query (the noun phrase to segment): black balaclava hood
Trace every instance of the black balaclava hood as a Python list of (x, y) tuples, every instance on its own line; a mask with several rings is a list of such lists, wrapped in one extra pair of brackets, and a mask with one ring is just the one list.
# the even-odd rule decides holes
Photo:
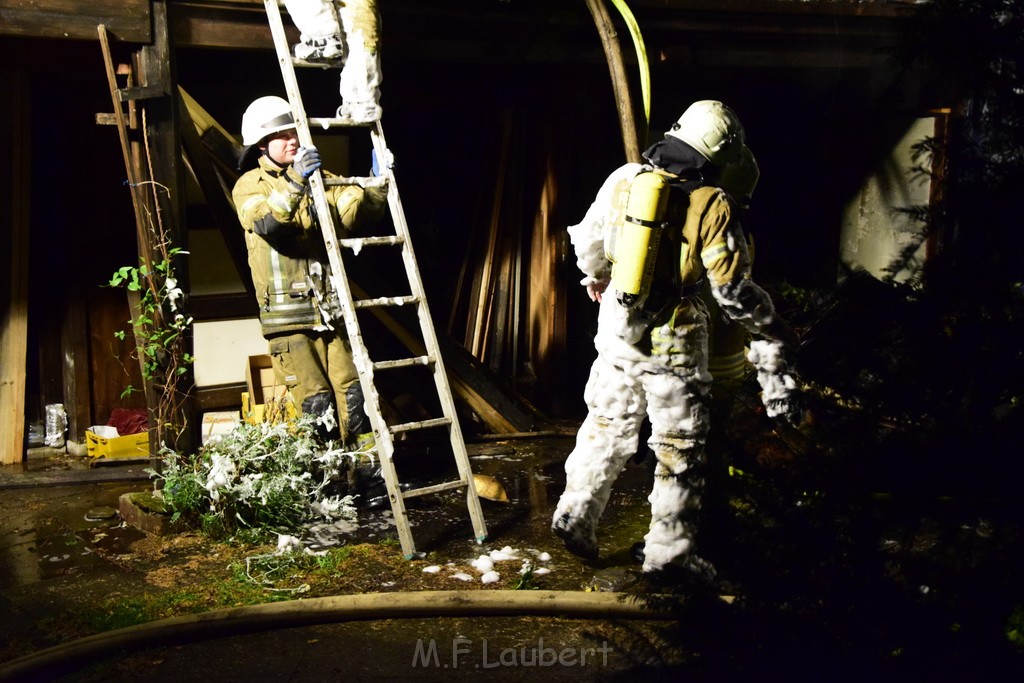
[(688, 144), (673, 136), (666, 135), (664, 139), (656, 142), (643, 152), (642, 156), (654, 166), (679, 177), (685, 185), (693, 185), (692, 189), (712, 181), (717, 175), (717, 168)]
[(258, 160), (262, 153), (260, 146), (261, 142), (245, 147), (242, 151), (239, 158), (237, 166), (238, 170), (244, 173), (258, 166)]

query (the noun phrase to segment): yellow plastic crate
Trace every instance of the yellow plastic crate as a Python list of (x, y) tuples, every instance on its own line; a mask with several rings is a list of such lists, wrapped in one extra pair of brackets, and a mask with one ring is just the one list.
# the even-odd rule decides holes
[(100, 436), (89, 430), (85, 430), (87, 455), (94, 458), (118, 459), (125, 458), (149, 458), (149, 436), (148, 432), (108, 438)]

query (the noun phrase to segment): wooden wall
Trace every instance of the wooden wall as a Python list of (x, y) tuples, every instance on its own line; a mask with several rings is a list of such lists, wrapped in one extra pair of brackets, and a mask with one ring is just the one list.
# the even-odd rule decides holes
[(25, 429), (24, 414), (26, 379), (24, 370), (27, 354), (28, 325), (29, 237), (29, 120), (29, 78), (25, 73), (0, 72), (0, 90), (7, 95), (0, 99), (0, 134), (5, 152), (0, 159), (0, 255), (0, 268), (4, 282), (0, 290), (0, 465), (21, 461)]

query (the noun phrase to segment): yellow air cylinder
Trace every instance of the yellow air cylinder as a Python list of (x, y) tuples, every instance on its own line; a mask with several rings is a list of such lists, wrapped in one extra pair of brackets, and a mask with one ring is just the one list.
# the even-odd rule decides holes
[(624, 218), (617, 235), (611, 279), (612, 286), (619, 292), (628, 296), (626, 303), (632, 303), (648, 293), (652, 279), (662, 227), (662, 221), (668, 201), (668, 184), (663, 176), (653, 172), (647, 172), (636, 176), (631, 185)]

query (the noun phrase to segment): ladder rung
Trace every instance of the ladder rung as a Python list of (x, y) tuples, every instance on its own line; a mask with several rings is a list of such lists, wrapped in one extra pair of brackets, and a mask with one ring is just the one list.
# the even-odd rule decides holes
[(404, 359), (393, 360), (374, 362), (372, 367), (376, 370), (383, 370), (421, 365), (425, 366), (430, 365), (433, 361), (433, 357), (425, 355), (417, 357)]
[(418, 302), (418, 297), (412, 295), (397, 297), (381, 297), (373, 299), (358, 300), (353, 302), (355, 308), (381, 307), (386, 306), (401, 306), (407, 304)]
[(445, 426), (451, 424), (451, 419), (446, 417), (441, 418), (437, 418), (416, 422), (405, 423), (389, 426), (389, 431), (393, 434), (421, 429), (425, 429), (440, 426)]
[(410, 498), (464, 487), (468, 484), (463, 479), (457, 481), (447, 482), (439, 484), (406, 491), (402, 493), (402, 498)]
[(340, 177), (324, 178), (324, 186), (345, 186), (356, 185), (363, 188), (372, 188), (385, 187), (388, 181), (386, 176), (370, 176), (366, 177), (360, 176), (355, 176), (351, 177)]
[(339, 240), (339, 244), (343, 246), (357, 251), (365, 246), (392, 246), (404, 243), (404, 239), (400, 236), (396, 235), (390, 236), (379, 236), (360, 238), (348, 238)]
[(318, 125), (326, 130), (332, 127), (368, 127), (373, 125), (377, 122), (357, 122), (350, 118), (342, 118), (312, 117), (307, 119), (310, 127)]

